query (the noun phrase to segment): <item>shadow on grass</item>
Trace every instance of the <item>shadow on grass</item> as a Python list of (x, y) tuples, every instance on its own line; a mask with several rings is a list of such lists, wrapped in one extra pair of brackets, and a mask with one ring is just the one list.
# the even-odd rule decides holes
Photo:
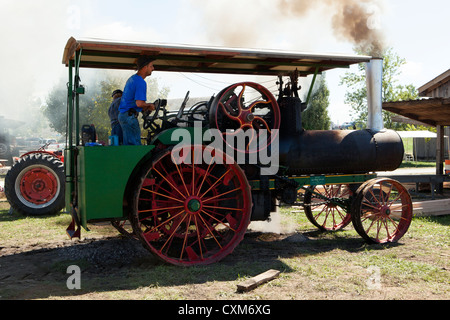
[[(303, 257), (314, 255), (338, 249), (354, 252), (366, 251), (368, 247), (357, 235), (349, 236), (344, 233), (337, 232), (329, 234), (314, 232), (297, 233), (288, 235), (254, 232), (248, 232), (244, 239), (232, 253), (219, 262), (208, 266), (180, 267), (166, 264), (156, 258), (143, 248), (140, 242), (134, 239), (115, 237), (100, 240), (88, 239), (77, 242), (69, 242), (54, 248), (42, 247), (19, 253), (5, 254), (0, 245), (0, 276), (0, 299), (39, 299), (52, 297), (77, 296), (90, 293), (140, 289), (144, 287), (157, 288), (198, 284), (216, 281), (233, 281), (257, 275), (270, 269), (275, 269), (285, 273), (294, 272), (283, 260), (284, 258)], [(71, 274), (67, 272), (67, 268), (72, 265), (77, 265), (81, 270), (82, 290), (68, 290), (67, 281)], [(370, 250), (386, 249), (386, 246), (370, 246)]]

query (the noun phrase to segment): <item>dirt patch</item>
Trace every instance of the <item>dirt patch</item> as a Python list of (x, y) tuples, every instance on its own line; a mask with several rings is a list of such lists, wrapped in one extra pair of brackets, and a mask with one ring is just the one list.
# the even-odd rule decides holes
[[(448, 238), (448, 225), (436, 226), (436, 234), (421, 234), (419, 223), (400, 243), (387, 246), (367, 246), (351, 227), (336, 233), (321, 233), (310, 227), (304, 227), (298, 224), (293, 228), (293, 216), (281, 216), (280, 220), (281, 232), (266, 231), (264, 225), (252, 226), (234, 252), (218, 263), (203, 267), (184, 268), (167, 265), (153, 256), (136, 240), (121, 236), (112, 226), (106, 223), (97, 231), (85, 232), (81, 240), (49, 240), (22, 234), (17, 230), (10, 240), (0, 243), (0, 299), (78, 299), (223, 300), (310, 300), (321, 299), (332, 300), (397, 299), (410, 300), (439, 299), (446, 300), (450, 298), (450, 276)], [(279, 277), (247, 293), (237, 293), (237, 284), (270, 269), (282, 271)], [(66, 283), (70, 275), (66, 270), (71, 264), (81, 268), (81, 290), (69, 290)], [(372, 287), (369, 281), (375, 276), (379, 277)], [(0, 210), (6, 209), (4, 204)]]

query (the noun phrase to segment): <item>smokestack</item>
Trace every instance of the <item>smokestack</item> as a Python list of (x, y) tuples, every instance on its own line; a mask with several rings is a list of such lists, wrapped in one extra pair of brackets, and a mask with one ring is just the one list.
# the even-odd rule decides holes
[(384, 129), (382, 111), (382, 85), (383, 63), (383, 58), (372, 58), (371, 61), (366, 64), (366, 74), (367, 92), (368, 114), (368, 121), (367, 125), (369, 129), (377, 132)]

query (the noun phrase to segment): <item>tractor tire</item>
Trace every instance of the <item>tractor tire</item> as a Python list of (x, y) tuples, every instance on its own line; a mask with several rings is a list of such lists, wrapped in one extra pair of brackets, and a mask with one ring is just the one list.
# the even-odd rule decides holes
[(22, 158), (9, 170), (5, 178), (5, 194), (12, 208), (17, 212), (26, 215), (52, 215), (57, 213), (63, 209), (65, 205), (65, 182), (64, 165), (59, 159), (50, 155), (38, 153), (33, 153)]

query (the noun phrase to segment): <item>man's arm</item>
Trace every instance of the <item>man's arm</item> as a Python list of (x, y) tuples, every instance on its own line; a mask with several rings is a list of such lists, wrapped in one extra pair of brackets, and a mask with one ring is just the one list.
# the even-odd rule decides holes
[(146, 103), (145, 101), (141, 100), (136, 100), (136, 106), (143, 109), (143, 111), (147, 111), (148, 110), (152, 111), (155, 110), (155, 107), (153, 103)]

